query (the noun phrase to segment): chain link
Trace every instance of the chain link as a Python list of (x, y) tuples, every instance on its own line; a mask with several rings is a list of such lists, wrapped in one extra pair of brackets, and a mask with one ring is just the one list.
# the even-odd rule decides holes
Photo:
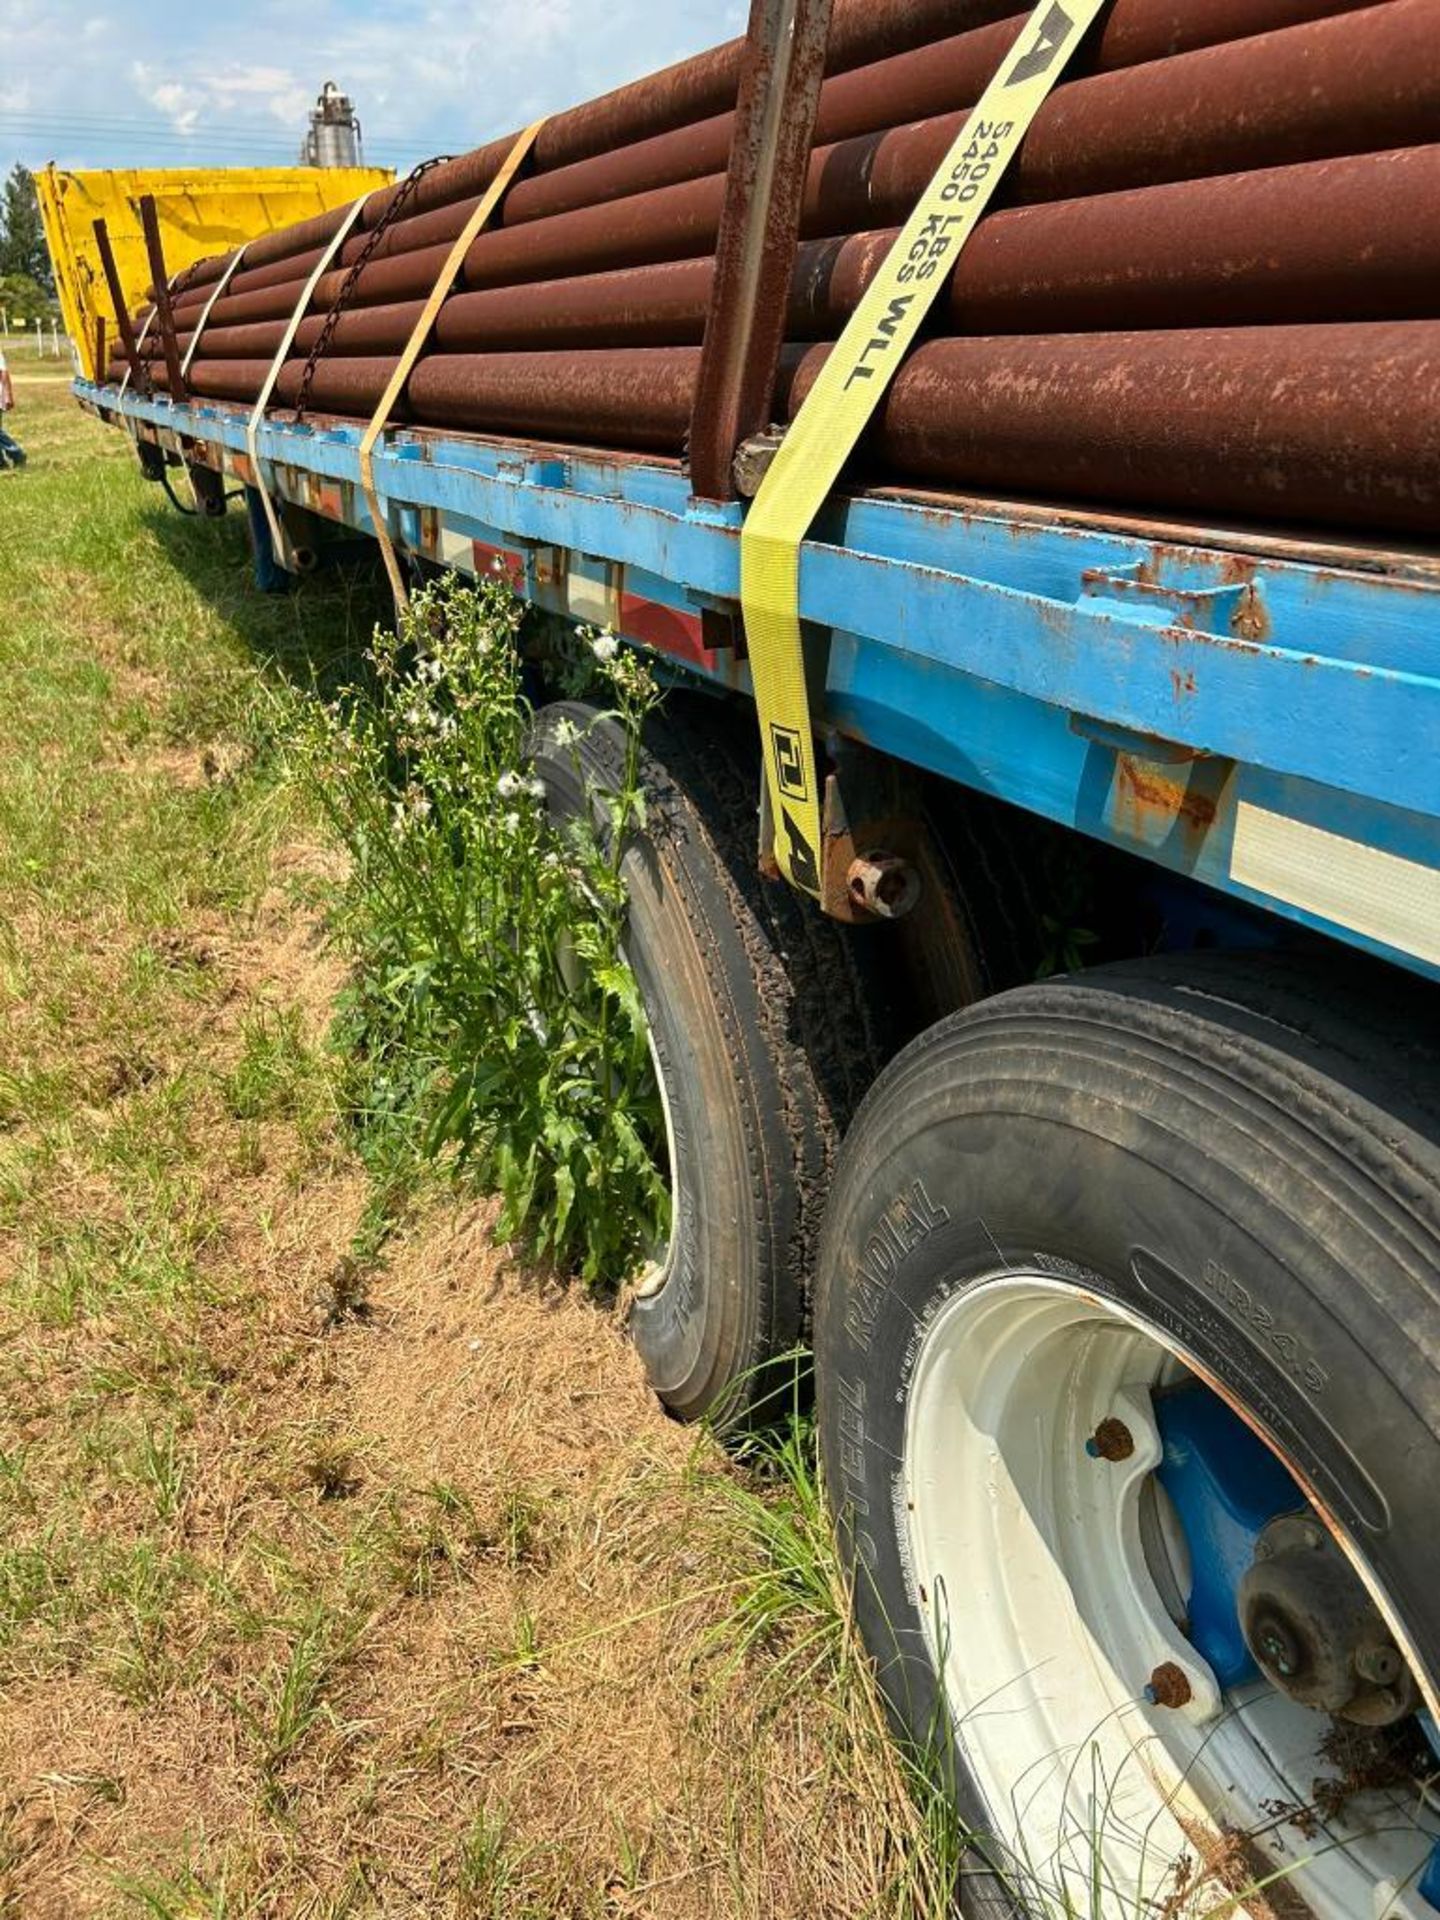
[(352, 296), (360, 275), (372, 258), (382, 238), (397, 221), (423, 178), (436, 167), (447, 163), (453, 156), (441, 155), (419, 163), (397, 190), (394, 197), (366, 238), (327, 312), (320, 333), (305, 362), (294, 409), (297, 420), (307, 411), (316, 368), (329, 350), (340, 318)]

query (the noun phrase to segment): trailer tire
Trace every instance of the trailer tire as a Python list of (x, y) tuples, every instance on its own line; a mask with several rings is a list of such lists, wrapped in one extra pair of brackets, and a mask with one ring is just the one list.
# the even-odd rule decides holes
[[(993, 1837), (986, 1866), (965, 1878), (965, 1912), (988, 1919), (1027, 1912), (1010, 1811), (997, 1798), (1004, 1743), (1052, 1690), (1029, 1674), (1059, 1671), (1043, 1648), (1058, 1610), (1098, 1645), (1113, 1625), (1065, 1558), (1067, 1479), (1095, 1472), (1065, 1421), (1084, 1417), (1079, 1360), (1052, 1359), (1066, 1316), (1096, 1348), (1113, 1324), (1242, 1415), (1361, 1560), (1433, 1709), (1440, 1678), (1440, 1531), (1432, 1524), (1440, 1458), (1440, 1144), (1433, 1010), (1416, 984), (1388, 979), (1383, 999), (1366, 969), (1317, 976), (1295, 960), (1183, 956), (1018, 989), (943, 1022), (893, 1061), (858, 1115), (838, 1167), (816, 1275), (816, 1359), (820, 1434), (829, 1492), (859, 1623), (897, 1727), (941, 1769), (967, 1828)], [(1037, 1753), (1028, 1780), (1009, 1783), (1039, 1833), (1047, 1754)], [(966, 1549), (941, 1597), (943, 1526), (963, 1531)], [(1038, 1571), (1033, 1638), (1026, 1640), (1026, 1570)], [(1060, 1465), (1042, 1464), (1041, 1429), (1057, 1434)], [(1033, 1568), (1021, 1540), (1031, 1526), (1045, 1544)], [(1163, 1741), (1167, 1718), (1150, 1711), (1140, 1731)], [(973, 1456), (946, 1423), (960, 1404)], [(1064, 1604), (1039, 1604), (1049, 1566)], [(1042, 1724), (1057, 1751), (1066, 1704)], [(1077, 1652), (1055, 1694), (1079, 1691)], [(1117, 1713), (1145, 1713), (1139, 1681)], [(1025, 1678), (1001, 1678), (1024, 1651)]]
[[(706, 1417), (723, 1427), (762, 1417), (782, 1378), (768, 1363), (795, 1350), (807, 1322), (809, 1269), (828, 1180), (844, 1127), (885, 1058), (885, 1032), (865, 974), (866, 933), (839, 929), (783, 886), (764, 882), (756, 871), (758, 766), (752, 743), (718, 701), (672, 697), (646, 730), (644, 773), (648, 820), (623, 857), (628, 897), (627, 952), (647, 1014), (669, 1122), (673, 1216), (670, 1244), (657, 1283), (640, 1289), (630, 1303), (628, 1327), (658, 1396), (684, 1420)], [(624, 750), (617, 724), (591, 705), (564, 701), (539, 712), (529, 750), (558, 819), (589, 812), (603, 835), (607, 819), (596, 795), (617, 784)]]

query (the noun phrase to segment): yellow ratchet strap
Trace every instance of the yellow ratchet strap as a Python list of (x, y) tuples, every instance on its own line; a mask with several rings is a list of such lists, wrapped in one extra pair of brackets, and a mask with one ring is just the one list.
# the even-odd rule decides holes
[(181, 364), (182, 375), (187, 377), (207, 326), (214, 306), (223, 295), (236, 271), (240, 268), (248, 249), (247, 242), (235, 252), (214, 285), (202, 308), (193, 331), (191, 341), (186, 351)]
[(284, 562), (289, 555), (289, 544), (275, 510), (258, 452), (258, 430), (277, 380), (289, 354), (300, 325), (308, 310), (316, 288), (351, 232), (371, 194), (367, 192), (351, 204), (336, 232), (327, 244), (305, 285), (291, 316), (247, 424), (247, 450), (255, 487), (259, 493), (277, 558)]
[(847, 325), (786, 435), (749, 510), (741, 539), (741, 602), (760, 726), (776, 859), (789, 882), (817, 898), (821, 895), (822, 814), (799, 614), (801, 544), (845, 466), (1042, 105), (1106, 0), (1040, 0), (1001, 70), (984, 93)]
[(449, 253), (359, 446), (359, 462), (362, 490), (380, 546), (398, 612), (407, 606), (407, 595), (385, 514), (375, 486), (373, 454), (397, 401), (430, 334), (440, 310), (450, 292), (471, 244), (492, 218), (549, 116), (540, 118), (519, 135), (502, 166), (483, 195)]

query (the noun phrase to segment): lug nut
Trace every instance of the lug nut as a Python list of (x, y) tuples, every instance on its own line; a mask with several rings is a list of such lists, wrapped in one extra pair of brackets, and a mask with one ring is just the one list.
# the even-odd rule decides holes
[(1119, 1418), (1109, 1417), (1100, 1422), (1095, 1432), (1085, 1443), (1085, 1450), (1091, 1458), (1112, 1462), (1118, 1462), (1132, 1457), (1135, 1451), (1134, 1437), (1128, 1427)]
[(1403, 1672), (1403, 1661), (1397, 1649), (1391, 1645), (1369, 1644), (1357, 1649), (1354, 1658), (1354, 1667), (1360, 1678), (1382, 1689), (1392, 1688)]
[(884, 919), (899, 919), (910, 913), (918, 903), (922, 891), (919, 875), (910, 863), (894, 855), (877, 852), (857, 858), (850, 865), (847, 881), (849, 897), (854, 906)]
[(1254, 1643), (1257, 1655), (1266, 1667), (1284, 1679), (1294, 1678), (1299, 1672), (1303, 1663), (1302, 1649), (1294, 1636), (1285, 1625), (1277, 1620), (1268, 1619), (1256, 1627)]
[(1188, 1704), (1192, 1697), (1191, 1683), (1183, 1670), (1173, 1662), (1165, 1662), (1156, 1668), (1143, 1691), (1145, 1700), (1151, 1705), (1169, 1709), (1179, 1709)]

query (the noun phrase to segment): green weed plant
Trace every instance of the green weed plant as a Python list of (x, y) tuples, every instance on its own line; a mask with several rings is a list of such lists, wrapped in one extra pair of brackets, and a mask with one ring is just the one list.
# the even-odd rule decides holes
[(615, 789), (591, 789), (585, 818), (552, 818), (543, 784), (526, 765), (532, 716), (519, 643), (525, 609), (500, 580), (463, 583), (453, 576), (415, 595), (396, 632), (376, 631), (364, 686), (309, 708), (298, 724), (298, 763), (349, 860), (335, 930), (353, 968), (336, 1035), (349, 1079), (349, 1103), (373, 1158), (395, 1166), (444, 1160), (500, 1194), (497, 1236), (597, 1282), (623, 1283), (668, 1233), (669, 1199), (663, 1172), (663, 1118), (638, 991), (624, 958), (625, 906), (620, 866), (628, 841), (645, 823), (640, 734), (659, 693), (644, 664), (607, 634), (583, 633), (569, 653), (568, 680), (588, 679), (600, 724), (621, 730), (624, 775)]

